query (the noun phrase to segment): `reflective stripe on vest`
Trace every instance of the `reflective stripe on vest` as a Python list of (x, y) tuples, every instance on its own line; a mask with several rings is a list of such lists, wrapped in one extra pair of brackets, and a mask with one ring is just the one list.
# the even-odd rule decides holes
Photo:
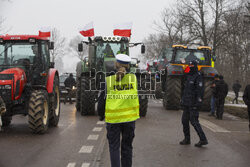
[(105, 121), (109, 123), (118, 123), (129, 122), (137, 120), (139, 117), (139, 102), (137, 90), (137, 80), (135, 75), (133, 74), (126, 74), (120, 82), (116, 81), (116, 75), (113, 75), (106, 78), (107, 88), (107, 92), (105, 110)]

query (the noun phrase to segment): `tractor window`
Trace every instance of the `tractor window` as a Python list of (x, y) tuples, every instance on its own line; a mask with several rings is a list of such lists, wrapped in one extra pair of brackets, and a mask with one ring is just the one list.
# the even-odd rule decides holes
[(42, 55), (42, 59), (45, 63), (47, 68), (48, 67), (49, 67), (50, 58), (49, 55), (49, 51), (47, 43), (43, 42), (41, 44), (41, 55), (42, 53), (41, 57)]
[(191, 61), (196, 60), (198, 61), (200, 65), (209, 65), (210, 61), (209, 58), (205, 52), (197, 50), (193, 50), (189, 49), (191, 50), (177, 50), (176, 53), (175, 62), (178, 63), (186, 64), (190, 62)]
[(126, 45), (123, 43), (115, 43), (99, 42), (97, 46), (96, 53), (97, 54), (97, 58), (110, 57), (114, 57), (118, 54), (123, 53), (123, 54), (127, 54), (127, 52)]
[[(18, 43), (6, 43), (0, 47), (1, 56), (0, 57), (0, 65), (13, 65), (28, 66), (31, 64), (33, 64), (33, 60), (34, 58), (37, 54), (38, 49), (38, 45), (36, 44), (25, 43), (21, 42), (16, 42)], [(2, 53), (3, 52), (5, 53)]]

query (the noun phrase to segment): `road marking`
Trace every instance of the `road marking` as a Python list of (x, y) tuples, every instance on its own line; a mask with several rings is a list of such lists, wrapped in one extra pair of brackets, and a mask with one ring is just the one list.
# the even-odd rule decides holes
[(224, 116), (233, 120), (241, 120), (239, 118), (233, 115), (226, 113), (224, 113)]
[(104, 125), (106, 123), (103, 121), (98, 121), (97, 124), (100, 125)]
[(88, 140), (98, 140), (99, 136), (100, 135), (89, 135), (87, 139)]
[(70, 163), (66, 166), (69, 167), (75, 167), (76, 163)]
[(89, 167), (90, 165), (90, 163), (83, 163), (81, 167)]
[(93, 149), (94, 146), (82, 146), (82, 147), (79, 152), (80, 153), (91, 153)]
[(214, 132), (219, 132), (228, 133), (231, 132), (227, 130), (209, 121), (204, 119), (200, 118), (200, 123), (207, 128)]
[(98, 132), (102, 131), (102, 127), (96, 127), (91, 131)]
[(73, 121), (68, 127), (64, 128), (64, 129), (61, 133), (60, 131), (60, 135), (61, 135), (71, 128), (71, 127), (74, 123)]

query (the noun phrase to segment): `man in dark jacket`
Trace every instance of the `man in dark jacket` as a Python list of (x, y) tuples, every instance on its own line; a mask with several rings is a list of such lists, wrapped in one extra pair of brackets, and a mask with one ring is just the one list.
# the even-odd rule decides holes
[(76, 86), (76, 82), (74, 78), (73, 79), (73, 75), (71, 72), (69, 76), (64, 82), (64, 84), (68, 92), (65, 98), (64, 105), (67, 101), (68, 98), (70, 102), (71, 105), (72, 103), (72, 92), (73, 86)]
[(235, 94), (235, 97), (232, 102), (234, 105), (234, 102), (235, 100), (237, 105), (238, 103), (238, 99), (239, 93), (241, 86), (242, 85), (240, 85), (238, 80), (236, 80), (236, 81), (233, 85), (233, 87), (232, 87)]
[(212, 89), (211, 104), (210, 102), (211, 109), (210, 114), (207, 116), (215, 116), (216, 105), (215, 104), (215, 89), (216, 83), (219, 79), (219, 75), (217, 73), (214, 77), (214, 79), (211, 84), (210, 87)]
[(189, 123), (190, 121), (192, 125), (196, 131), (200, 139), (200, 141), (194, 145), (197, 147), (201, 147), (203, 145), (209, 144), (205, 135), (205, 134), (202, 129), (198, 119), (199, 118), (199, 114), (198, 109), (201, 105), (202, 103), (203, 89), (203, 79), (200, 73), (199, 71), (198, 73), (197, 63), (196, 61), (192, 61), (187, 68), (190, 68), (190, 70), (184, 70), (187, 72), (186, 79), (181, 103), (183, 107), (183, 111), (182, 120), (184, 136), (185, 136), (184, 140), (179, 143), (182, 145), (186, 145), (190, 144), (190, 130)]
[(225, 83), (224, 78), (221, 74), (219, 77), (220, 81), (219, 79), (215, 84), (216, 84), (215, 91), (216, 107), (216, 113), (217, 119), (222, 120), (224, 109), (224, 107), (225, 99), (228, 93), (228, 86), (226, 82)]
[(247, 85), (244, 91), (243, 98), (244, 101), (248, 108), (249, 123), (249, 132), (250, 130), (250, 84), (248, 85)]

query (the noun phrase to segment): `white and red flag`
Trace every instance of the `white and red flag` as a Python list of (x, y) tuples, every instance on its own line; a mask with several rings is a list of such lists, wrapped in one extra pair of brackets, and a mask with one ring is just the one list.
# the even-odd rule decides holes
[(131, 35), (132, 26), (132, 22), (129, 22), (125, 23), (119, 24), (114, 27), (113, 34), (116, 36), (130, 37)]
[(90, 37), (94, 36), (94, 27), (93, 22), (91, 22), (89, 23), (82, 28), (80, 30), (80, 34), (84, 36), (85, 37)]
[(51, 35), (51, 28), (47, 27), (43, 27), (41, 28), (40, 28), (39, 32), (39, 36), (42, 37), (50, 37)]

